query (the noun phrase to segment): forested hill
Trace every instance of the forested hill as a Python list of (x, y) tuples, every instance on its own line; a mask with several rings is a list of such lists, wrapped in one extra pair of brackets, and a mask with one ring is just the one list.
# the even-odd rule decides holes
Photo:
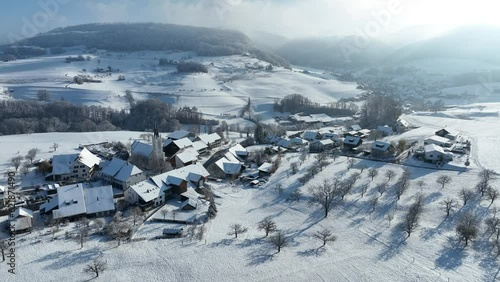
[(169, 50), (194, 51), (203, 56), (222, 56), (249, 53), (253, 54), (258, 58), (279, 66), (288, 66), (286, 60), (274, 54), (257, 49), (246, 35), (238, 31), (157, 23), (108, 23), (104, 24), (87, 24), (60, 28), (14, 43), (18, 46), (36, 46), (44, 48), (67, 47), (83, 45), (89, 48), (105, 49), (111, 51), (134, 51), (151, 50), (156, 51)]

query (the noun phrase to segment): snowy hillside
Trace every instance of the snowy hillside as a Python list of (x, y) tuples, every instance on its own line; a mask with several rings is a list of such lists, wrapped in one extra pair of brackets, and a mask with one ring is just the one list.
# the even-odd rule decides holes
[[(245, 56), (205, 57), (198, 57), (189, 52), (155, 52), (151, 51), (124, 53), (119, 53), (99, 51), (96, 55), (83, 53), (84, 57), (90, 56), (91, 61), (65, 63), (65, 57), (82, 55), (83, 49), (74, 48), (62, 55), (50, 55), (0, 64), (0, 87), (6, 87), (12, 90), (11, 96), (18, 99), (36, 99), (37, 90), (44, 89), (49, 91), (52, 100), (65, 100), (83, 104), (108, 106), (119, 109), (128, 108), (128, 103), (124, 96), (126, 90), (131, 90), (135, 99), (157, 98), (177, 106), (195, 106), (204, 113), (209, 115), (238, 114), (250, 97), (253, 109), (256, 113), (269, 111), (275, 100), (291, 94), (304, 94), (313, 101), (325, 104), (344, 97), (354, 97), (363, 92), (356, 89), (357, 84), (340, 82), (332, 78), (324, 79), (277, 67), (272, 71), (258, 70), (258, 64), (265, 68), (269, 63)], [(173, 66), (159, 66), (159, 58), (175, 60), (187, 59), (200, 62), (208, 67), (209, 74), (179, 74)], [(74, 76), (88, 74), (102, 81), (102, 83), (71, 84)], [(97, 68), (108, 69), (108, 66), (117, 71), (110, 76), (105, 73), (97, 74), (92, 71)], [(126, 81), (117, 81), (118, 75), (124, 75)]]
[[(464, 206), (458, 191), (463, 188), (473, 188), (478, 178), (477, 173), (483, 168), (498, 169), (500, 154), (498, 150), (498, 104), (479, 104), (452, 109), (438, 114), (422, 112), (404, 116), (412, 125), (421, 127), (397, 137), (411, 140), (433, 134), (436, 129), (447, 126), (461, 131), (474, 140), (471, 155), (472, 165), (464, 172), (444, 171), (411, 167), (410, 187), (398, 201), (395, 193), (398, 179), (405, 166), (357, 159), (353, 168), (349, 169), (346, 157), (328, 158), (330, 164), (303, 186), (298, 179), (309, 173), (309, 168), (317, 162), (314, 153), (310, 155), (295, 176), (290, 173), (290, 163), (299, 161), (299, 153), (284, 154), (279, 170), (264, 185), (254, 187), (236, 184), (210, 182), (216, 194), (217, 217), (206, 224), (207, 230), (202, 241), (185, 238), (156, 240), (163, 229), (173, 225), (147, 221), (142, 225), (134, 238), (145, 239), (116, 246), (116, 242), (93, 235), (81, 250), (78, 243), (64, 238), (64, 231), (55, 235), (59, 239), (53, 240), (48, 228), (37, 227), (31, 234), (17, 236), (17, 274), (13, 281), (83, 281), (88, 278), (81, 271), (90, 260), (98, 257), (107, 261), (108, 269), (99, 275), (103, 281), (300, 281), (496, 281), (499, 267), (486, 226), (482, 225), (478, 237), (466, 247), (458, 240), (455, 227), (462, 216), (470, 211), (484, 219), (493, 215), (498, 203), (491, 204), (487, 198), (475, 197)], [(21, 147), (20, 154), (32, 147), (42, 147), (41, 158), (51, 155), (45, 150), (54, 142), (60, 142), (59, 152), (72, 152), (79, 144), (106, 141), (123, 141), (140, 136), (135, 132), (39, 134), (0, 137), (0, 156), (3, 161), (15, 155)], [(362, 173), (353, 190), (340, 202), (336, 203), (328, 217), (323, 220), (323, 211), (320, 206), (307, 204), (310, 197), (309, 188), (335, 178), (345, 179), (357, 172)], [(270, 215), (289, 240), (279, 254), (257, 228), (259, 221)], [(423, 196), (423, 211), (418, 226), (408, 239), (401, 228), (406, 213), (421, 192)], [(338, 239), (323, 248), (312, 234), (324, 228), (329, 228)], [(234, 238), (226, 234), (233, 223), (239, 223), (248, 228), (248, 232)], [(459, 203), (448, 218), (442, 203), (448, 197)], [(449, 176), (453, 180), (443, 188), (436, 182), (439, 176)], [(359, 170), (365, 165), (379, 170), (373, 181), (366, 170)], [(298, 188), (303, 194), (298, 201), (290, 201), (289, 197)], [(389, 181), (385, 175), (388, 170), (394, 170), (397, 176)], [(387, 189), (381, 193), (376, 186), (387, 181)], [(285, 189), (281, 193), (276, 188), (279, 184)], [(72, 223), (63, 230), (73, 230)], [(362, 188), (366, 183), (368, 189), (364, 194)], [(2, 172), (9, 166), (3, 162)], [(7, 267), (0, 263), (1, 270)], [(422, 188), (417, 184), (423, 180)]]

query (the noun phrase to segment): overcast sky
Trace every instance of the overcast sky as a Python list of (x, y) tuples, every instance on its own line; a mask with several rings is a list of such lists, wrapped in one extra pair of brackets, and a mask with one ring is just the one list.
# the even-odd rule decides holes
[(6, 43), (19, 38), (32, 36), (34, 32), (43, 32), (57, 27), (94, 22), (159, 22), (214, 27), (221, 27), (237, 29), (244, 31), (264, 31), (280, 34), (289, 38), (319, 36), (346, 35), (372, 31), (383, 34), (396, 32), (406, 27), (425, 25), (432, 25), (437, 31), (468, 24), (485, 24), (500, 25), (500, 18), (497, 14), (500, 3), (490, 0), (313, 0), (21, 0), (5, 0), (0, 11), (0, 43)]

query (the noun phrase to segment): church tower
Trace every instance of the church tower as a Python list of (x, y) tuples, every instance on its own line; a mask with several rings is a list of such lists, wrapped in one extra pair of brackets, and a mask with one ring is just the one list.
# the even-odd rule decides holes
[(153, 150), (152, 159), (154, 163), (158, 163), (160, 161), (164, 159), (163, 147), (163, 143), (157, 127), (155, 122), (152, 142)]

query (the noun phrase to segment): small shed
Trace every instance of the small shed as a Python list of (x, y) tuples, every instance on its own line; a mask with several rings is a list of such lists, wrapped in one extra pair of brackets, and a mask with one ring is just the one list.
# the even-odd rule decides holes
[(8, 220), (10, 226), (13, 226), (13, 229), (10, 229), (11, 234), (19, 234), (29, 232), (31, 232), (33, 227), (33, 213), (31, 210), (21, 207), (19, 207), (10, 215)]
[(183, 233), (183, 228), (167, 228), (163, 230), (163, 235), (167, 238), (177, 238), (182, 237), (184, 232)]
[(344, 138), (343, 144), (344, 148), (348, 149), (352, 149), (356, 148), (361, 145), (363, 141), (362, 140), (360, 137), (352, 136), (348, 136)]
[(260, 176), (261, 175), (267, 175), (271, 174), (273, 167), (273, 165), (271, 163), (265, 162), (258, 168)]

